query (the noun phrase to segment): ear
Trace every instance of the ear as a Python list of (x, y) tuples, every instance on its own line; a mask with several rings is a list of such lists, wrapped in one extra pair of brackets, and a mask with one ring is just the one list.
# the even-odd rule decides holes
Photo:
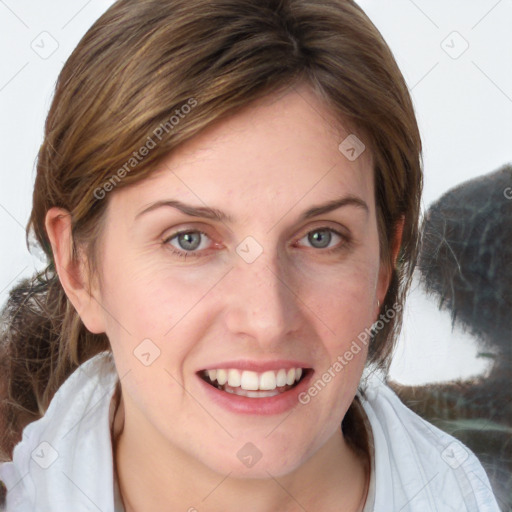
[(404, 216), (402, 216), (397, 223), (395, 229), (395, 233), (391, 249), (392, 256), (392, 260), (393, 268), (395, 267), (401, 245), (403, 233), (404, 224), (405, 220)]
[(89, 276), (85, 259), (82, 255), (77, 261), (73, 260), (72, 246), (73, 246), (71, 218), (70, 212), (61, 208), (53, 207), (48, 210), (45, 220), (45, 226), (51, 245), (56, 269), (61, 284), (68, 298), (73, 305), (87, 329), (91, 332), (97, 334), (105, 332), (103, 309), (101, 305), (101, 298), (98, 287), (94, 285), (93, 289), (89, 289)]
[(391, 252), (391, 267), (382, 262), (381, 264), (377, 293), (377, 297), (381, 304), (383, 304), (386, 295), (391, 282), (392, 272), (395, 267), (402, 242), (403, 231), (405, 219), (403, 215), (396, 223), (394, 235), (390, 248)]

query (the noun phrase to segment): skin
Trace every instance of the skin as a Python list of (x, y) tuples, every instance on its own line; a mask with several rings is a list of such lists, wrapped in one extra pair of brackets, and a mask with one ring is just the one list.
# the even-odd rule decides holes
[[(290, 412), (266, 416), (241, 414), (223, 409), (208, 398), (194, 372), (218, 362), (244, 358), (255, 360), (294, 359), (308, 362), (317, 379), (378, 316), (377, 300), (383, 302), (390, 280), (390, 268), (380, 263), (371, 154), (368, 148), (352, 163), (337, 148), (350, 132), (333, 122), (327, 107), (305, 86), (265, 99), (207, 129), (166, 158), (156, 172), (140, 183), (111, 192), (101, 250), (101, 279), (92, 279), (89, 289), (85, 263), (74, 265), (70, 258), (70, 220), (66, 210), (51, 208), (46, 219), (60, 281), (89, 331), (108, 334), (122, 386), (122, 405), (115, 422), (123, 427), (116, 455), (122, 495), (127, 510), (231, 511), (308, 510), (360, 510), (366, 491), (366, 467), (344, 440), (339, 425), (355, 395), (367, 354), (365, 346), (308, 405), (297, 404)], [(172, 198), (198, 206), (213, 206), (233, 216), (234, 222), (189, 217), (175, 209), (163, 206), (134, 220), (137, 214), (154, 202)], [(299, 223), (299, 215), (309, 207), (348, 195), (359, 197), (369, 210), (350, 205)], [(166, 242), (177, 230), (185, 229), (205, 231), (195, 257), (179, 258), (171, 250), (186, 252), (187, 245), (176, 238)], [(148, 338), (161, 349), (160, 357), (147, 367), (132, 354), (141, 341)], [(263, 253), (250, 265), (236, 253), (236, 247), (249, 235), (263, 248)], [(249, 441), (262, 453), (262, 458), (250, 469), (240, 462), (236, 452)], [(349, 237), (348, 242), (334, 233), (327, 249), (307, 237), (308, 233), (327, 226)], [(342, 249), (327, 255), (326, 250), (337, 247)], [(395, 240), (394, 258), (400, 242)]]

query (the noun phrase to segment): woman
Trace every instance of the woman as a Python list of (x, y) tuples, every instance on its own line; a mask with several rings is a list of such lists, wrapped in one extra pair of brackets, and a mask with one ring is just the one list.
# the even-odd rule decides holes
[(386, 43), (358, 6), (351, 1), (289, 1), (120, 0), (91, 27), (63, 68), (49, 114), (40, 154), (29, 226), (49, 258), (48, 271), (13, 291), (5, 313), (4, 335), (6, 459), (0, 470), (7, 491), (6, 510), (201, 511), (240, 510), (261, 511), (498, 510), (483, 468), (467, 449), (408, 410), (372, 370), (387, 368), (417, 253), (419, 203), (422, 185), (420, 137), (407, 87)]

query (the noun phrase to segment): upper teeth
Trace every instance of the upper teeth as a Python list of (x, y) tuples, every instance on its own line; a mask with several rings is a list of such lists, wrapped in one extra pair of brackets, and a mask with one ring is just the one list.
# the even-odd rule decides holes
[(251, 371), (240, 371), (236, 369), (219, 369), (207, 370), (208, 376), (212, 382), (216, 380), (219, 385), (227, 384), (232, 387), (240, 387), (245, 390), (273, 390), (277, 387), (293, 384), (301, 378), (302, 374), (302, 368), (292, 368), (287, 370), (283, 369), (276, 371), (269, 370), (262, 373)]

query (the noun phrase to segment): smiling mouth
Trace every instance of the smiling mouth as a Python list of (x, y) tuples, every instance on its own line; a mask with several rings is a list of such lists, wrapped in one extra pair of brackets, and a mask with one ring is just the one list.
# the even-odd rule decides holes
[(212, 386), (222, 391), (236, 395), (252, 398), (264, 398), (276, 396), (286, 392), (295, 387), (303, 380), (310, 370), (306, 368), (292, 368), (290, 369), (282, 369), (275, 371), (270, 370), (265, 372), (243, 371), (236, 369), (222, 369), (204, 370), (199, 372), (199, 376), (206, 382)]

